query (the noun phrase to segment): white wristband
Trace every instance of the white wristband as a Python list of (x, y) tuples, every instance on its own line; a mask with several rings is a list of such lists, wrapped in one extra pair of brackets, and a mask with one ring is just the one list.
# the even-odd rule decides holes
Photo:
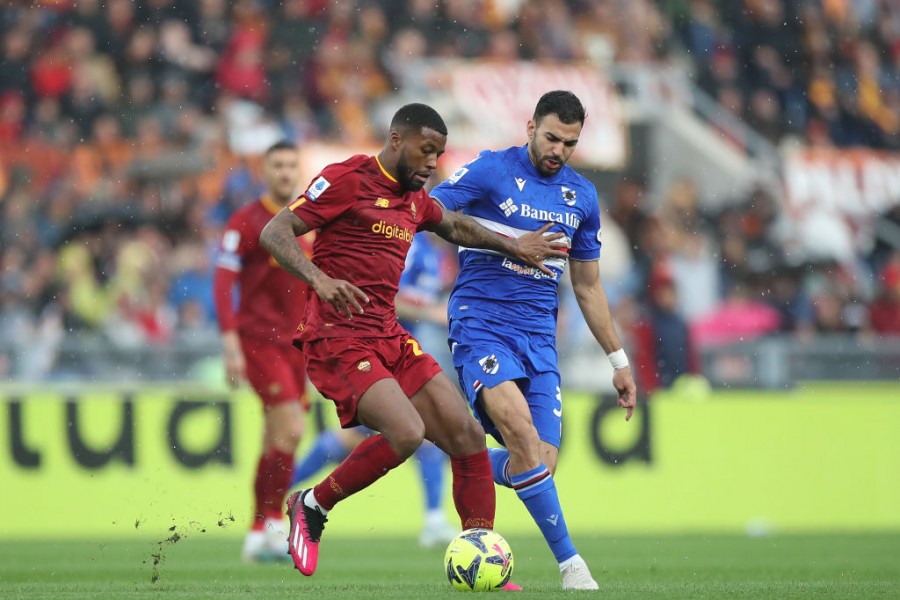
[(610, 363), (614, 369), (618, 370), (629, 366), (629, 362), (626, 354), (623, 348), (621, 348), (607, 355)]

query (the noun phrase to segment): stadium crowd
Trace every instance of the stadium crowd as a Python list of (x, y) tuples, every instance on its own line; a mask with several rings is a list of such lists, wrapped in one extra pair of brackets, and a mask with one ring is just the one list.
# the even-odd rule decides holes
[[(37, 0), (0, 6), (0, 318), (0, 376), (52, 374), (52, 347), (69, 331), (93, 330), (122, 348), (169, 344), (215, 326), (211, 288), (212, 257), (224, 222), (235, 209), (258, 195), (259, 140), (279, 136), (301, 144), (312, 139), (367, 146), (379, 138), (368, 116), (373, 103), (401, 86), (410, 59), (447, 56), (497, 60), (575, 60), (595, 64), (676, 63), (691, 70), (700, 88), (775, 144), (791, 135), (811, 145), (900, 148), (900, 6), (889, 0), (739, 0), (506, 0), (198, 0)], [(619, 324), (635, 343), (664, 339), (676, 349), (784, 331), (808, 337), (820, 332), (900, 333), (900, 255), (881, 245), (861, 259), (873, 275), (866, 283), (847, 264), (797, 265), (786, 262), (778, 242), (778, 206), (762, 189), (717, 214), (706, 214), (691, 180), (678, 181), (660, 198), (649, 198), (641, 177), (625, 177), (614, 189), (605, 191), (604, 259), (624, 265), (609, 282)], [(666, 362), (675, 372), (693, 369), (689, 351)], [(47, 348), (27, 362), (8, 348)], [(565, 330), (561, 343), (577, 343), (583, 332)], [(900, 210), (886, 216), (900, 224)]]

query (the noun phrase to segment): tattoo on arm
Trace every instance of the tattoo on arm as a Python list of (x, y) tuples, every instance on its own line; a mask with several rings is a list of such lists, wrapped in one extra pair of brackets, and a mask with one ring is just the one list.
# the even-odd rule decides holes
[(461, 213), (444, 209), (444, 216), (442, 221), (433, 231), (449, 242), (465, 247), (495, 250), (505, 254), (510, 254), (516, 249), (513, 241), (487, 229), (470, 217)]
[(260, 242), (284, 269), (294, 276), (312, 285), (313, 281), (322, 274), (316, 265), (307, 259), (297, 243), (297, 237), (309, 231), (309, 227), (298, 217), (285, 209), (280, 212), (266, 225), (260, 236)]

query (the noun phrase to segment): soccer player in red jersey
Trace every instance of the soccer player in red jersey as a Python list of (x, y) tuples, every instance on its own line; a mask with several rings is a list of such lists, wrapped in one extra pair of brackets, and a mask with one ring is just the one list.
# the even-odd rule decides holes
[[(299, 161), (296, 146), (281, 141), (267, 150), (263, 163), (263, 174), (267, 192), (260, 198), (236, 211), (226, 225), (214, 279), (214, 295), (222, 338), (227, 377), (233, 388), (246, 378), (261, 399), (265, 410), (262, 455), (258, 464), (254, 487), (255, 511), (252, 527), (245, 540), (241, 556), (247, 561), (286, 557), (286, 531), (282, 507), (290, 482), (294, 457), (304, 426), (306, 373), (304, 357), (292, 346), (292, 337), (305, 312), (308, 286), (281, 268), (259, 242), (260, 232), (270, 219), (295, 197), (299, 179)], [(293, 242), (300, 252), (311, 254), (311, 235)], [(240, 296), (236, 312), (232, 292), (237, 282)]]
[[(369, 486), (414, 453), (426, 438), (450, 455), (454, 501), (463, 529), (494, 526), (495, 494), (483, 430), (470, 413), (462, 397), (437, 364), (397, 322), (394, 300), (414, 232), (429, 229), (452, 243), (501, 252), (547, 273), (544, 258), (565, 256), (555, 234), (543, 235), (550, 225), (515, 239), (492, 233), (466, 215), (445, 210), (422, 189), (446, 146), (447, 129), (439, 114), (428, 105), (412, 104), (403, 107), (394, 115), (385, 145), (377, 156), (358, 155), (325, 168), (296, 201), (273, 218), (262, 232), (261, 242), (286, 270), (308, 283), (313, 291), (296, 342), (308, 359), (308, 376), (321, 393), (334, 402), (343, 427), (361, 424), (381, 433), (368, 437), (321, 483), (288, 498), (289, 549), (296, 567), (306, 576), (316, 570), (319, 540), (329, 511), (341, 500)], [(313, 228), (317, 230), (312, 262), (297, 248), (295, 239)]]

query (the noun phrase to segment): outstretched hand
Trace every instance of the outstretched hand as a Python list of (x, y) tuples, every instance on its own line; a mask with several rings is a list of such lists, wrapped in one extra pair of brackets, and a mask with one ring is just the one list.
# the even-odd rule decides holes
[(516, 250), (515, 254), (517, 259), (538, 269), (547, 275), (551, 276), (555, 274), (543, 262), (549, 258), (565, 258), (569, 255), (563, 250), (569, 248), (565, 242), (558, 241), (566, 235), (562, 232), (546, 233), (556, 223), (548, 222), (539, 229), (522, 235), (516, 241)]
[(636, 385), (633, 378), (631, 366), (614, 370), (613, 381), (613, 385), (618, 394), (618, 406), (626, 409), (626, 421), (630, 420), (633, 414), (636, 404)]
[(312, 286), (318, 296), (352, 321), (354, 311), (360, 315), (364, 313), (361, 303), (365, 304), (369, 302), (367, 295), (361, 290), (345, 280), (334, 279), (322, 274), (313, 281)]

